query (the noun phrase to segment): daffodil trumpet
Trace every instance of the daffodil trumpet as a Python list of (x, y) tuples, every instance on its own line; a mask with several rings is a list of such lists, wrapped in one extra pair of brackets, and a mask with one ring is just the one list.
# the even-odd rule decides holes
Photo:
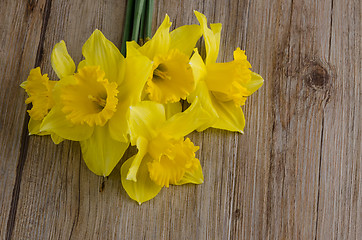
[(41, 74), (40, 66), (31, 70), (27, 79), (20, 85), (27, 93), (29, 97), (25, 101), (26, 104), (32, 104), (32, 108), (27, 111), (30, 117), (28, 125), (28, 131), (30, 135), (50, 135), (54, 143), (58, 144), (64, 140), (55, 134), (44, 131), (40, 132), (40, 126), (44, 118), (48, 113), (50, 109), (54, 106), (53, 91), (54, 86), (56, 85), (57, 81), (53, 81), (48, 79), (48, 74)]

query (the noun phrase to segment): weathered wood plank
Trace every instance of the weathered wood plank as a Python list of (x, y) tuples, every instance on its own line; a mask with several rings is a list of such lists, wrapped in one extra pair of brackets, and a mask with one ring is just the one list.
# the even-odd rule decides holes
[(20, 83), (25, 80), (30, 70), (41, 56), (38, 46), (41, 41), (41, 30), (44, 23), (43, 19), (46, 1), (40, 0), (36, 4), (32, 1), (2, 1), (0, 11), (0, 57), (1, 61), (0, 68), (1, 77), (0, 86), (0, 187), (1, 191), (0, 200), (0, 238), (5, 239), (12, 232), (18, 201), (18, 196), (22, 171), (26, 154), (28, 137), (24, 124), (26, 109), (24, 102), (26, 95), (23, 90), (19, 87)]
[[(240, 236), (244, 239), (314, 239), (316, 234), (315, 230), (319, 180), (320, 150), (322, 144), (323, 124), (323, 110), (328, 97), (328, 91), (322, 86), (317, 86), (323, 89), (315, 89), (316, 74), (321, 69), (328, 69), (329, 30), (331, 2), (297, 1), (290, 2), (286, 1), (252, 1), (249, 16), (260, 16), (259, 19), (248, 18), (247, 44), (246, 49), (250, 49), (249, 56), (256, 56), (257, 62), (261, 61), (261, 72), (267, 81), (259, 96), (265, 96), (260, 102), (259, 112), (250, 112), (249, 124), (258, 123), (249, 127), (253, 132), (245, 136), (240, 156), (246, 158), (245, 166), (241, 165), (241, 170), (246, 172), (245, 176), (241, 175), (249, 184), (240, 183), (246, 189), (240, 192), (236, 191), (235, 209), (240, 209), (240, 218), (236, 222), (234, 232), (236, 236)], [(254, 98), (249, 104), (258, 103)]]
[(260, 65), (256, 70), (264, 76), (266, 81), (260, 93), (252, 97), (247, 106), (247, 128), (246, 135), (240, 138), (238, 157), (243, 162), (236, 165), (237, 170), (244, 173), (236, 176), (237, 189), (234, 195), (234, 214), (232, 232), (233, 238), (252, 239), (314, 239), (316, 234), (316, 214), (318, 194), (321, 139), (323, 132), (323, 111), (328, 95), (325, 90), (314, 89), (314, 73), (321, 68), (329, 68), (325, 60), (328, 56), (329, 27), (331, 3), (327, 1), (317, 3), (313, 1), (251, 1), (249, 12), (248, 25), (246, 40), (246, 49), (252, 63)]
[(331, 79), (329, 84), (331, 85), (330, 100), (324, 111), (324, 130), (321, 166), (321, 172), (320, 195), (318, 213), (318, 237), (328, 239), (360, 239), (362, 235), (362, 228), (361, 224), (362, 218), (362, 133), (362, 109), (361, 105), (362, 85), (361, 61), (362, 57), (362, 28), (361, 19), (362, 5), (361, 1), (351, 1), (345, 2), (333, 1), (333, 8), (331, 18), (331, 41), (329, 61), (335, 69), (335, 78)]

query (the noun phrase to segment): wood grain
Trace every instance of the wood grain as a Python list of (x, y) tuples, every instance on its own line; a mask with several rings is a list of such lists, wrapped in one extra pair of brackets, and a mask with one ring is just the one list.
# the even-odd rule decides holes
[(321, 164), (320, 185), (320, 193), (317, 230), (319, 238), (334, 239), (359, 239), (362, 235), (362, 161), (362, 121), (361, 100), (362, 90), (361, 56), (362, 42), (362, 27), (361, 20), (362, 5), (360, 1), (349, 1), (347, 5), (335, 0), (331, 17), (331, 33), (329, 61), (334, 68), (336, 77), (331, 83), (332, 87), (330, 102), (324, 109), (324, 129)]
[(44, 24), (43, 16), (45, 7), (45, 1), (38, 1), (37, 5), (31, 2), (9, 1), (3, 1), (0, 10), (0, 57), (1, 61), (0, 68), (1, 77), (0, 86), (0, 185), (1, 192), (0, 197), (0, 238), (5, 239), (12, 231), (16, 213), (20, 188), (21, 176), (28, 145), (26, 107), (24, 103), (25, 97), (25, 93), (19, 86), (21, 82), (25, 81), (30, 70), (40, 60), (41, 56), (39, 45), (42, 35), (42, 27)]
[[(15, 1), (5, 0), (5, 8), (0, 9), (0, 50), (2, 79), (0, 83), (1, 117), (0, 186), (3, 190), (0, 199), (0, 238), (11, 239), (358, 239), (362, 234), (362, 180), (361, 67), (362, 3), (356, 0), (343, 1), (327, 0), (318, 1), (248, 0), (217, 1), (171, 0), (155, 1), (154, 32), (167, 13), (173, 23), (172, 28), (197, 22), (192, 11), (197, 10), (204, 13), (210, 22), (222, 22), (223, 28), (219, 61), (230, 61), (234, 50), (238, 47), (244, 48), (254, 70), (265, 78), (265, 85), (249, 99), (244, 107), (247, 123), (244, 135), (212, 129), (190, 135), (191, 140), (201, 148), (198, 153), (206, 181), (201, 185), (187, 185), (163, 189), (156, 198), (139, 206), (127, 196), (120, 183), (119, 165), (107, 179), (97, 177), (88, 170), (81, 158), (79, 144), (67, 141), (55, 146), (48, 137), (26, 136), (25, 95), (18, 85), (25, 80), (30, 69), (37, 64), (53, 79), (57, 79), (50, 66), (50, 53), (55, 43), (65, 39), (70, 54), (77, 63), (81, 60), (81, 46), (96, 27), (102, 30), (106, 37), (120, 47), (125, 8), (125, 1), (112, 0), (96, 1), (71, 1), (63, 0)], [(122, 161), (137, 151), (131, 147)]]

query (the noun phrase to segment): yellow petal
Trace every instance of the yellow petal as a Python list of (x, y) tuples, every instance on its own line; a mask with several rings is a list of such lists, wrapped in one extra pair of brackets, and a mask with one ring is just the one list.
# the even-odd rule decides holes
[(83, 56), (85, 57), (86, 65), (91, 66), (100, 66), (105, 73), (105, 77), (111, 82), (116, 82), (119, 86), (124, 78), (125, 67), (124, 64), (124, 58), (116, 46), (111, 42), (103, 35), (101, 31), (95, 30), (88, 40), (84, 43), (82, 50)]
[(210, 94), (211, 94), (204, 80), (207, 75), (207, 70), (205, 65), (201, 57), (196, 49), (190, 61), (190, 64), (192, 68), (196, 83), (196, 87), (194, 91), (187, 97), (188, 102), (193, 103), (197, 96), (201, 104), (202, 108), (206, 110), (211, 116), (209, 121), (197, 128), (197, 131), (202, 131), (212, 126), (215, 122), (218, 117), (216, 110), (214, 109)]
[(237, 106), (232, 102), (234, 101), (224, 102), (217, 101), (214, 96), (212, 99), (213, 101), (213, 106), (215, 109), (219, 117), (215, 124), (212, 127), (226, 130), (231, 131), (236, 131), (242, 133), (245, 126), (245, 118), (242, 110), (241, 107)]
[(87, 61), (83, 60), (81, 61), (80, 61), (77, 67), (78, 72), (81, 68), (82, 68), (86, 66), (86, 62)]
[(190, 65), (192, 69), (196, 85), (199, 81), (203, 80), (206, 75), (207, 72), (206, 67), (197, 49), (194, 49), (194, 53), (190, 60)]
[(142, 55), (128, 42), (127, 45), (127, 52), (128, 50), (126, 61), (126, 71), (125, 78), (122, 84), (119, 88), (117, 110), (109, 121), (110, 129), (111, 136), (115, 139), (121, 141), (127, 141), (129, 132), (127, 123), (129, 114), (129, 107), (141, 101), (141, 97), (143, 89), (146, 81), (148, 77), (151, 73), (152, 63), (148, 58)]
[(40, 120), (36, 120), (32, 118), (29, 119), (28, 127), (29, 135), (47, 135), (50, 133), (46, 132), (40, 132), (40, 128), (42, 121)]
[(133, 105), (134, 104), (141, 101), (141, 96), (146, 82), (151, 73), (152, 69), (152, 61), (143, 55), (131, 45), (127, 44), (127, 51), (126, 66), (126, 70), (125, 79), (120, 88), (119, 99), (122, 101), (129, 101), (129, 104)]
[(179, 102), (176, 102), (172, 103), (164, 104), (165, 109), (166, 119), (168, 119), (175, 115), (176, 114), (182, 112), (182, 104)]
[(60, 137), (53, 133), (45, 132), (47, 131), (41, 132), (40, 133), (40, 128), (42, 121), (32, 119), (31, 117), (28, 124), (29, 134), (30, 135), (39, 135), (41, 136), (48, 135), (50, 134), (52, 139), (55, 144), (58, 144), (64, 140), (64, 139)]
[(129, 103), (124, 101), (119, 101), (117, 107), (116, 106), (117, 111), (113, 114), (112, 118), (108, 121), (109, 125), (110, 136), (114, 139), (120, 141), (125, 142), (129, 141), (128, 135), (129, 133), (128, 121), (129, 115)]
[(217, 118), (219, 117), (217, 112), (213, 104), (212, 98), (214, 98), (211, 94), (207, 87), (205, 82), (204, 81), (200, 81), (197, 85), (195, 91), (188, 97), (188, 101), (192, 103), (198, 98), (201, 104), (202, 109), (204, 109), (210, 116), (208, 121), (201, 125), (195, 130), (199, 131), (202, 131), (210, 127), (215, 123)]
[(149, 58), (152, 59), (157, 55), (162, 54), (160, 55), (165, 54), (168, 52), (170, 45), (170, 36), (169, 29), (171, 25), (171, 23), (168, 15), (166, 14), (165, 18), (163, 22), (158, 29), (152, 39), (147, 42), (140, 48), (139, 49), (140, 52)]
[(209, 59), (208, 60), (206, 56), (206, 62), (216, 62), (219, 51), (220, 42), (221, 36), (222, 24), (220, 23), (213, 23), (215, 24), (210, 24), (210, 27), (213, 33), (215, 38), (215, 42), (214, 45), (211, 45), (210, 43), (210, 53), (211, 51)]
[(183, 137), (207, 123), (213, 120), (212, 116), (203, 108), (198, 98), (196, 98), (189, 108), (185, 111), (174, 115), (174, 116), (167, 120), (160, 131), (176, 139), (182, 137)]
[(75, 64), (74, 62), (68, 53), (65, 42), (62, 39), (62, 41), (58, 43), (55, 45), (51, 54), (51, 64), (53, 68), (53, 69), (59, 78), (60, 79), (68, 75), (72, 75), (75, 71)]
[(251, 74), (251, 79), (249, 83), (245, 84), (245, 86), (248, 90), (250, 93), (254, 93), (257, 90), (262, 86), (264, 81), (262, 77), (258, 74), (253, 72)]
[(130, 107), (129, 127), (130, 129), (131, 145), (135, 145), (137, 140), (140, 136), (144, 137), (149, 140), (156, 136), (160, 127), (165, 121), (165, 110), (163, 105), (154, 102), (148, 101), (143, 101), (138, 104)]
[(97, 175), (102, 176), (108, 176), (120, 160), (128, 147), (129, 143), (125, 143), (114, 140), (110, 137), (108, 131), (107, 126), (103, 127), (95, 127), (94, 131), (91, 137), (86, 140), (80, 142), (82, 153), (83, 158), (87, 166), (91, 171)]
[(136, 144), (138, 149), (138, 153), (136, 154), (131, 166), (130, 167), (126, 177), (127, 180), (131, 180), (135, 182), (137, 182), (137, 173), (140, 165), (143, 159), (147, 152), (148, 146), (148, 141), (147, 139), (143, 137), (139, 137)]
[(221, 24), (211, 24), (211, 29), (209, 29), (207, 25), (207, 21), (206, 16), (196, 11), (194, 11), (195, 14), (201, 26), (205, 42), (206, 52), (206, 65), (216, 62), (218, 56), (220, 41), (220, 34), (222, 26)]
[(199, 160), (196, 161), (197, 165), (197, 166), (191, 169), (188, 169), (185, 173), (183, 177), (180, 181), (176, 182), (175, 185), (181, 185), (189, 183), (196, 184), (202, 184), (204, 181), (204, 177), (202, 172), (202, 168), (200, 164)]
[(61, 137), (60, 137), (53, 133), (52, 132), (51, 137), (52, 141), (56, 144), (62, 143), (61, 142), (65, 139)]
[[(129, 47), (133, 47), (135, 49), (139, 49), (140, 47), (140, 45), (135, 41), (128, 41), (127, 43), (126, 41), (127, 48), (127, 52)], [(128, 52), (127, 55), (128, 57)]]
[(171, 38), (170, 45), (170, 49), (174, 49), (175, 48), (179, 50), (185, 54), (186, 56), (190, 57), (191, 54), (197, 42), (201, 36), (202, 34), (201, 27), (198, 25), (185, 25), (180, 27), (179, 27), (174, 30), (170, 33)]
[(86, 124), (76, 125), (72, 124), (69, 120), (67, 120), (64, 114), (59, 107), (54, 107), (48, 114), (44, 119), (40, 127), (40, 131), (44, 131), (54, 133), (60, 137), (70, 140), (76, 141), (80, 141), (84, 140), (88, 138), (92, 135), (93, 131), (93, 127), (91, 127)]
[(135, 200), (140, 204), (153, 198), (159, 193), (162, 188), (156, 184), (150, 179), (148, 171), (147, 164), (151, 159), (146, 157), (141, 163), (137, 175), (137, 182), (130, 180), (126, 179), (127, 174), (131, 165), (134, 160), (135, 156), (122, 163), (121, 172), (121, 177), (122, 185), (125, 190), (131, 199)]

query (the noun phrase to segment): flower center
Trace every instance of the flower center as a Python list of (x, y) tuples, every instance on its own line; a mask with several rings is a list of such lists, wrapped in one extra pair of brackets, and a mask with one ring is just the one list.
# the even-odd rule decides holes
[(63, 87), (61, 93), (61, 97), (63, 105), (62, 111), (65, 113), (67, 118), (74, 124), (87, 124), (91, 126), (97, 125), (102, 126), (111, 118), (116, 110), (116, 106), (118, 102), (117, 95), (118, 91), (116, 82), (109, 83), (107, 79), (104, 78), (105, 74), (100, 68), (99, 66), (86, 66), (78, 70), (78, 71), (74, 76), (74, 82)]
[(103, 109), (106, 105), (106, 100), (102, 98), (98, 97), (95, 97), (91, 95), (88, 95), (89, 100), (93, 102), (94, 104), (98, 105), (99, 108)]
[(195, 84), (191, 68), (189, 64), (189, 58), (184, 54), (176, 49), (172, 49), (168, 54), (156, 56), (154, 60), (153, 71), (152, 75), (148, 78), (146, 91), (149, 95), (149, 98), (153, 101), (161, 103), (176, 102), (180, 100), (180, 98), (185, 99), (194, 88)]
[(153, 75), (152, 80), (154, 82), (162, 81), (166, 81), (170, 80), (171, 77), (168, 75), (167, 71), (167, 67), (166, 65), (161, 63), (162, 64), (159, 64), (157, 68), (153, 71)]
[(188, 137), (186, 140), (181, 139), (177, 140), (173, 139), (168, 139), (161, 134), (149, 144), (148, 152), (153, 159), (153, 161), (148, 164), (148, 168), (151, 180), (157, 184), (161, 186), (169, 187), (169, 184), (175, 184), (181, 180), (187, 170), (193, 170), (197, 168), (198, 161), (195, 157), (195, 152), (200, 148), (192, 143)]
[(205, 81), (209, 89), (213, 94), (217, 100), (224, 102), (233, 101), (236, 106), (240, 106), (245, 104), (246, 98), (252, 93), (244, 86), (251, 80), (251, 65), (246, 59), (245, 53), (238, 48), (234, 53), (234, 60), (230, 62), (224, 63), (212, 63), (207, 66), (207, 71), (208, 73)]

